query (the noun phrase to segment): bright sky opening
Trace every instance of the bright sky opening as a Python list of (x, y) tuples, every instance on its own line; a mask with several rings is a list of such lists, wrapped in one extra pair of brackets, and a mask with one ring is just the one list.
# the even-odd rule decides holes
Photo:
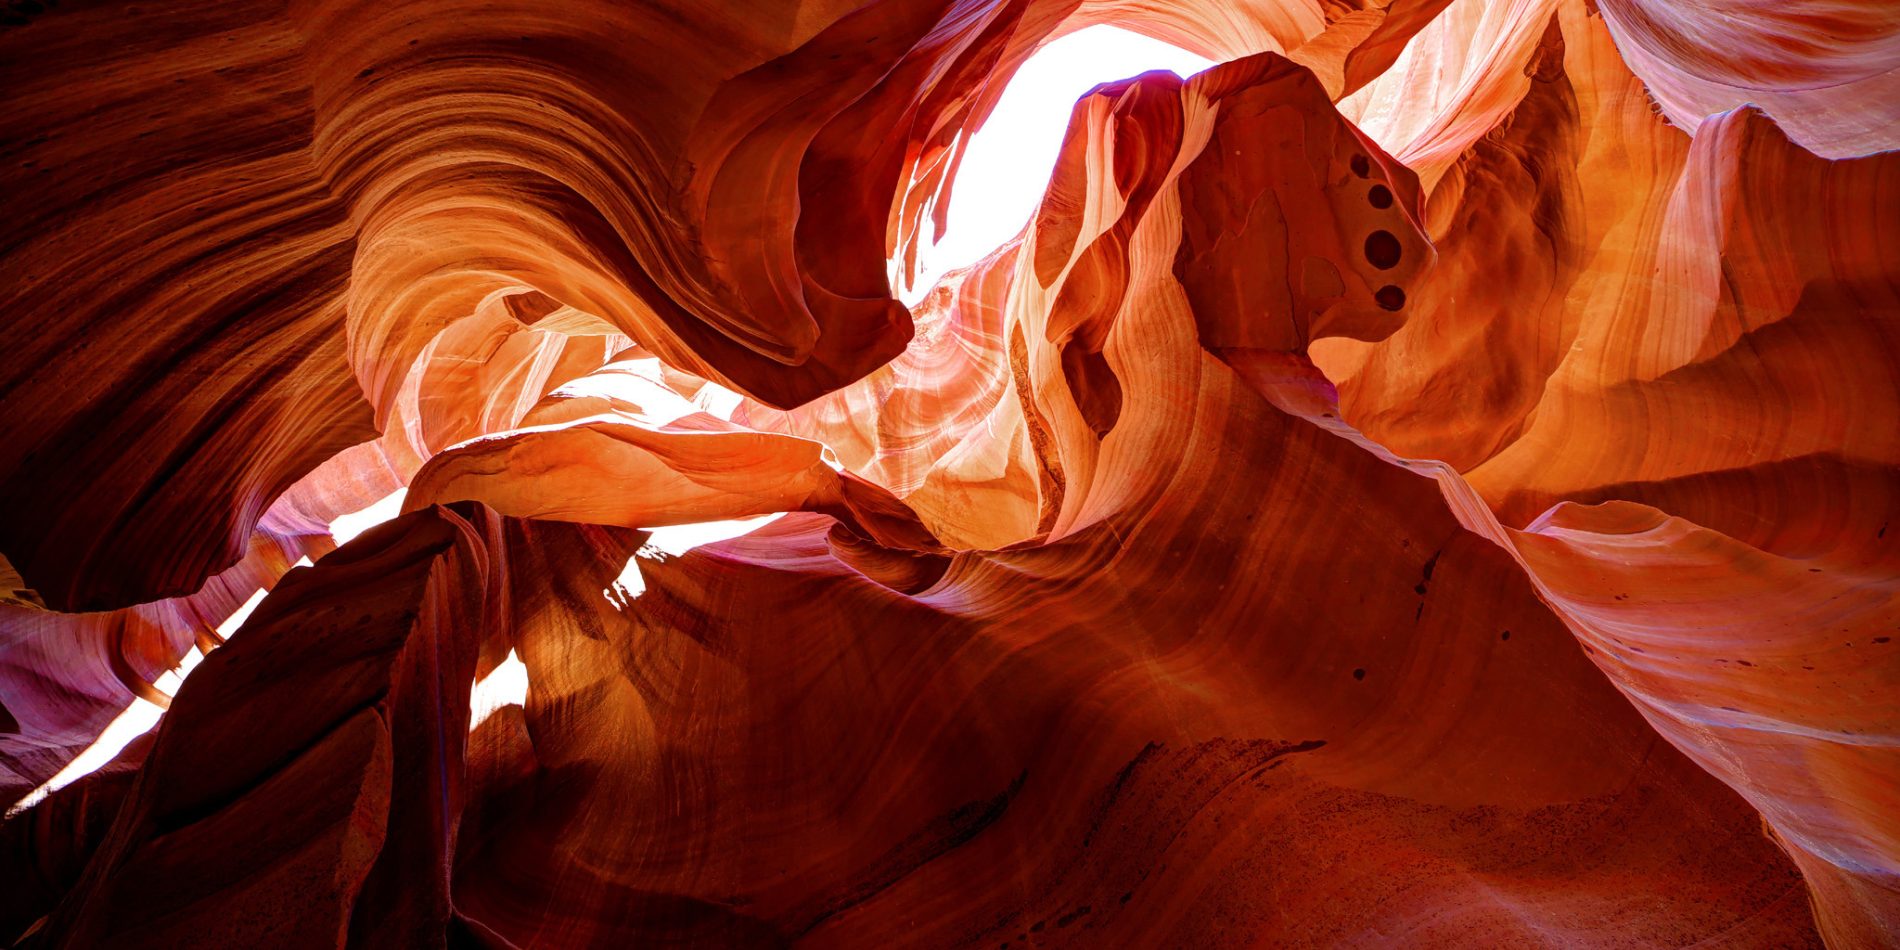
[(1211, 61), (1156, 39), (1109, 26), (1091, 26), (1050, 43), (1024, 63), (1008, 85), (993, 114), (972, 139), (954, 182), (945, 236), (939, 243), (920, 249), (917, 281), (899, 297), (914, 306), (944, 273), (976, 262), (1016, 235), (1035, 211), (1049, 180), (1074, 102), (1097, 85), (1155, 70), (1168, 70), (1185, 77), (1214, 65)]

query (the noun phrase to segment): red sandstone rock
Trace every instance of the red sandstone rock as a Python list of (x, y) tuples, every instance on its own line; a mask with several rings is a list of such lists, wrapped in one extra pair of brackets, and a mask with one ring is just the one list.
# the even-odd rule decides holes
[[(1893, 945), (1900, 925), (1900, 446), (1900, 165), (1893, 154), (1900, 25), (1887, 5), (1435, 0), (1205, 3), (319, 3), (12, 5), (0, 18), (0, 392), (7, 424), (0, 446), (0, 797), (13, 803), (61, 769), (137, 694), (170, 708), (119, 760), (0, 824), (0, 936), (29, 946), (588, 945)], [(1020, 236), (905, 311), (886, 284), (940, 220), (962, 140), (1041, 42), (1096, 22), (1119, 22), (1224, 61), (1188, 81), (1158, 74), (1102, 86), (1078, 102), (1042, 207)], [(791, 511), (746, 536), (669, 556), (643, 529)], [(474, 722), (469, 689), (514, 655), (527, 669), (527, 696)], [(408, 513), (332, 551), (328, 523), (402, 488)], [(195, 645), (209, 655), (172, 698), (149, 683)], [(258, 587), (275, 587), (228, 643), (209, 633)]]

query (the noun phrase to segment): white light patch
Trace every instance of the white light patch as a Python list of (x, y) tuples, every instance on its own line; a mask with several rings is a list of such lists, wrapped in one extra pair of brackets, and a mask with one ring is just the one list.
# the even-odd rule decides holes
[[(215, 628), (219, 637), (225, 640), (232, 638), (267, 596), (270, 590), (260, 587), (243, 603)], [(179, 682), (182, 683), (183, 672), (195, 667), (198, 660), (194, 657), (188, 657), (180, 664)], [(307, 555), (299, 558), (291, 567), (292, 569), (312, 567), (312, 563)]]
[(745, 535), (784, 516), (783, 512), (748, 518), (668, 526), (650, 529), (650, 539), (641, 554), (652, 558), (657, 554), (665, 556), (678, 556), (696, 547)]
[[(203, 659), (204, 654), (197, 649), (188, 649), (181, 658), (177, 666), (160, 674), (153, 682), (154, 687), (170, 696), (175, 696), (185, 679)], [(260, 590), (253, 598), (240, 608), (240, 612), (246, 613), (262, 600), (265, 592)], [(231, 623), (230, 628), (235, 630), (237, 625)], [(220, 624), (221, 636), (225, 625)]]
[(487, 675), (474, 684), (471, 695), (470, 731), (472, 732), (497, 711), (509, 705), (525, 705), (528, 686), (528, 672), (515, 651), (511, 650), (505, 659)]
[[(227, 618), (216, 627), (218, 636), (227, 640), (238, 630), (267, 595), (267, 590), (259, 588)], [(299, 566), (308, 564), (307, 558), (299, 561)]]
[[(133, 740), (146, 733), (158, 722), (163, 710), (155, 704), (135, 698), (129, 706), (107, 726), (94, 743), (72, 760), (61, 771), (9, 808), (5, 814), (8, 818), (32, 808), (51, 794), (106, 765)], [(196, 650), (187, 654), (188, 658), (197, 658)]]
[(745, 398), (738, 393), (711, 381), (707, 381), (694, 396), (693, 403), (709, 414), (724, 420), (730, 420)]
[[(52, 793), (107, 765), (132, 741), (150, 731), (158, 722), (164, 711), (161, 707), (144, 699), (136, 698), (104, 729), (94, 743), (68, 763), (61, 771), (19, 801), (6, 812), (7, 818), (33, 807)], [(162, 691), (174, 695), (192, 669), (203, 659), (199, 651), (192, 649), (185, 653), (176, 669), (161, 674), (153, 684)], [(265, 594), (261, 589), (234, 616), (248, 613)]]
[(645, 592), (646, 585), (638, 563), (643, 559), (664, 562), (667, 558), (681, 555), (699, 546), (742, 536), (784, 516), (781, 512), (747, 518), (667, 526), (649, 529), (650, 538), (625, 564), (623, 570), (609, 586), (601, 591), (602, 595), (616, 610), (623, 611)]
[(608, 588), (603, 589), (602, 596), (618, 611), (622, 611), (645, 591), (645, 584), (637, 562), (648, 550), (644, 547), (633, 556), (628, 558), (621, 572)]
[(370, 528), (393, 519), (401, 513), (401, 508), (406, 495), (406, 488), (399, 488), (389, 495), (365, 508), (337, 517), (330, 525), (330, 533), (340, 547)]
[(1075, 101), (1096, 85), (1156, 70), (1168, 70), (1184, 77), (1213, 66), (1213, 62), (1164, 42), (1110, 26), (1091, 26), (1047, 44), (1020, 67), (982, 128), (971, 137), (954, 182), (943, 240), (919, 248), (917, 281), (898, 295), (906, 305), (916, 305), (944, 273), (975, 263), (1016, 235), (1030, 218), (1046, 190)]
[[(9, 817), (33, 807), (53, 792), (65, 787), (108, 764), (133, 740), (150, 731), (158, 722), (164, 712), (163, 708), (144, 699), (136, 698), (104, 729), (94, 743), (68, 763), (63, 769), (8, 809), (5, 814)], [(204, 658), (199, 649), (188, 649), (181, 658), (178, 666), (159, 675), (152, 685), (162, 692), (175, 696), (187, 677)], [(268, 594), (268, 590), (261, 587), (216, 627), (218, 635), (227, 640), (233, 636)], [(311, 567), (309, 557), (302, 557), (292, 567)]]
[[(673, 391), (663, 380), (664, 370), (658, 358), (647, 357), (608, 364), (589, 374), (570, 381), (555, 389), (553, 393), (570, 398), (594, 397), (613, 401), (616, 412), (630, 417), (644, 427), (657, 429), (671, 424), (692, 413), (704, 411), (703, 407)], [(523, 426), (512, 431), (545, 431), (564, 427), (566, 422), (547, 426)]]

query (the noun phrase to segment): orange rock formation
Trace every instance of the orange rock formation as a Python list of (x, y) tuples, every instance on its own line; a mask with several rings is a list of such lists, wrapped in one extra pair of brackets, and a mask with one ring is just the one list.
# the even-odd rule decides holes
[[(17, 803), (68, 765), (136, 697), (170, 707), (151, 735), (0, 825), (0, 938), (32, 947), (321, 946), (1883, 946), (1900, 938), (1900, 151), (1900, 12), (1880, 0), (1768, 5), (1729, 0), (874, 0), (870, 3), (260, 0), (183, 4), (12, 0), (0, 14), (0, 543), (11, 587), (0, 608), (0, 794)], [(905, 309), (888, 286), (941, 221), (960, 148), (1020, 62), (1057, 35), (1112, 21), (1223, 62), (1188, 81), (1157, 73), (1100, 87), (1077, 103), (1047, 195), (1021, 236)], [(656, 527), (790, 512), (745, 536), (669, 556)], [(477, 719), (470, 688), (513, 654), (528, 670), (526, 699)], [(338, 548), (329, 524), (403, 487), (405, 513)], [(208, 655), (173, 697), (151, 684), (192, 649)], [(213, 632), (260, 586), (271, 591), (229, 638)]]

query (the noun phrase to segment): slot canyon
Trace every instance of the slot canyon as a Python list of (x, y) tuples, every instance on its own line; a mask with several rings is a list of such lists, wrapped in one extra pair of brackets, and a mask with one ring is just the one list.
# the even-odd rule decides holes
[[(12, 947), (972, 947), (1893, 947), (1900, 925), (1900, 4), (1867, 0), (0, 0), (0, 942)], [(1108, 77), (1046, 123), (1054, 164), (1007, 241), (949, 269), (931, 264), (987, 120), (1040, 50), (1110, 26), (1207, 66)]]

